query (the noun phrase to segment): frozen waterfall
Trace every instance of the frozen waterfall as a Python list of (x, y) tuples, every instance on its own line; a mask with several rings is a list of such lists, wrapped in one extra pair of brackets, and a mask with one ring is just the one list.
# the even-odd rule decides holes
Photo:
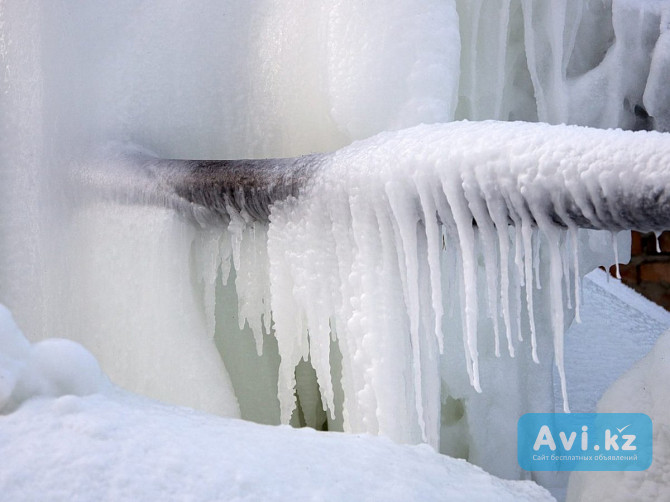
[[(522, 413), (554, 410), (552, 364), (558, 366), (566, 408), (569, 401), (562, 368), (562, 335), (580, 306), (580, 276), (598, 265), (627, 260), (626, 229), (666, 229), (670, 114), (670, 4), (666, 1), (394, 0), (389, 2), (183, 1), (0, 1), (0, 302), (8, 305), (31, 340), (60, 335), (80, 342), (93, 352), (113, 382), (159, 399), (253, 420), (386, 435), (400, 442), (426, 442), (449, 455), (465, 457), (497, 475), (514, 478), (524, 475), (514, 461), (516, 421)], [(225, 164), (234, 183), (221, 189), (215, 170)], [(160, 159), (257, 159), (210, 163)]]

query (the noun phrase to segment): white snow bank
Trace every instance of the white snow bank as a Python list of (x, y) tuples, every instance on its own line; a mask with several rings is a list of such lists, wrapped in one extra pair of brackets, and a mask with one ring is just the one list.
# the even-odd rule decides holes
[[(595, 413), (597, 402), (614, 382), (650, 351), (661, 334), (670, 328), (670, 312), (653, 303), (602, 270), (596, 269), (584, 277), (583, 284), (583, 305), (581, 311), (581, 323), (573, 322), (565, 337), (565, 366), (568, 390), (573, 412)], [(557, 401), (560, 396), (560, 390), (556, 384), (555, 394)]]
[(0, 413), (10, 412), (26, 400), (36, 396), (53, 396), (71, 395), (84, 396), (96, 392), (102, 388), (106, 380), (95, 357), (78, 343), (64, 339), (48, 339), (32, 345), (25, 338), (16, 325), (8, 309), (0, 304)]
[(0, 500), (82, 501), (101, 500), (123, 501), (202, 500), (393, 500), (532, 501), (553, 500), (549, 493), (532, 482), (501, 480), (466, 462), (437, 454), (428, 446), (400, 446), (385, 438), (316, 432), (311, 429), (293, 429), (287, 426), (266, 426), (204, 414), (187, 409), (163, 405), (117, 391), (107, 395), (97, 394), (83, 398), (72, 396), (30, 401), (12, 414), (0, 418)]
[(10, 401), (19, 408), (0, 417), (0, 501), (34, 500), (49, 501), (130, 500), (134, 502), (164, 500), (440, 500), (487, 501), (491, 500), (528, 501), (553, 500), (547, 491), (530, 481), (503, 481), (464, 461), (437, 454), (428, 446), (400, 446), (385, 438), (316, 432), (310, 429), (265, 426), (205, 414), (144, 399), (103, 384), (104, 379), (94, 358), (81, 345), (52, 339), (30, 346), (4, 307), (0, 308), (0, 372), (3, 384), (3, 409)]
[(653, 461), (651, 467), (645, 471), (611, 472), (576, 472), (571, 475), (568, 490), (568, 500), (580, 501), (587, 500), (628, 501), (670, 501), (670, 384), (670, 331), (666, 331), (658, 340), (651, 352), (637, 363), (633, 368), (614, 383), (599, 402), (597, 411), (605, 413), (645, 413), (651, 417), (653, 425)]

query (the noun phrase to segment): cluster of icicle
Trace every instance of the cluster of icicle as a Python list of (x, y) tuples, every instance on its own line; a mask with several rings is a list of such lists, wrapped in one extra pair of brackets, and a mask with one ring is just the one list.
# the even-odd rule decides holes
[[(616, 212), (607, 209), (613, 198), (623, 199), (647, 187), (641, 181), (648, 173), (659, 185), (670, 181), (661, 166), (670, 162), (670, 147), (664, 135), (521, 123), (459, 122), (383, 134), (333, 153), (302, 196), (275, 204), (268, 224), (247, 221), (244, 214), (235, 214), (223, 235), (213, 232), (203, 250), (203, 270), (212, 288), (207, 308), (213, 320), (214, 283), (221, 265), (224, 284), (235, 266), (240, 328), (249, 323), (261, 353), (264, 333), (274, 333), (281, 358), (278, 386), (282, 422), (288, 423), (295, 408), (295, 368), (303, 358), (315, 369), (324, 408), (333, 416), (336, 407), (330, 344), (336, 343), (342, 358), (340, 383), (343, 393), (344, 431), (380, 433), (397, 438), (407, 437), (400, 428), (409, 423), (418, 424), (422, 440), (438, 445), (440, 389), (440, 354), (449, 349), (442, 341), (447, 330), (461, 331), (466, 368), (472, 387), (481, 392), (478, 352), (484, 344), (493, 344), (496, 356), (528, 349), (537, 363), (538, 336), (551, 334), (535, 323), (535, 312), (549, 310), (555, 362), (560, 375), (565, 412), (568, 408), (563, 360), (564, 307), (573, 308), (579, 318), (580, 280), (578, 229), (571, 217), (578, 213), (596, 228), (617, 229)], [(483, 315), (492, 321), (494, 339), (477, 339)], [(537, 289), (548, 290), (544, 305), (536, 305)], [(540, 267), (548, 269), (548, 285), (540, 284)], [(540, 256), (548, 256), (548, 264), (540, 264)], [(484, 286), (477, 287), (483, 269)], [(630, 180), (622, 191), (622, 178)]]

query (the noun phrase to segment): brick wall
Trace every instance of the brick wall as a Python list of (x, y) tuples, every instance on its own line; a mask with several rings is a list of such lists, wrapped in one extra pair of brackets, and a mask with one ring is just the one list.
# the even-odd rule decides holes
[[(670, 311), (670, 232), (663, 232), (658, 239), (658, 250), (656, 237), (654, 233), (642, 234), (638, 232), (632, 232), (631, 260), (628, 264), (620, 265), (622, 281), (652, 301)], [(613, 276), (616, 270), (611, 266), (610, 272)]]

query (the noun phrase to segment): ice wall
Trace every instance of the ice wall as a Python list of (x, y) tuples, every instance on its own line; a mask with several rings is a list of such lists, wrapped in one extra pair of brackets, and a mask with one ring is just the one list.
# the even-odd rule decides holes
[(539, 2), (528, 0), (504, 0), (486, 1), (457, 0), (461, 39), (461, 72), (457, 118), (543, 121), (551, 123), (571, 123), (602, 128), (651, 129), (668, 130), (667, 86), (660, 83), (667, 81), (668, 64), (667, 35), (670, 10), (666, 1), (616, 0), (611, 1), (567, 0)]
[[(364, 193), (345, 176), (330, 181), (321, 197), (277, 211), (269, 228), (239, 219), (226, 232), (195, 228), (168, 211), (94, 201), (78, 187), (92, 151), (109, 141), (132, 141), (164, 157), (223, 158), (281, 156), (334, 150), (379, 132), (462, 118), (569, 122), (594, 126), (667, 129), (667, 2), (515, 1), (389, 1), (384, 2), (204, 1), (27, 1), (0, 1), (0, 128), (0, 301), (8, 305), (32, 340), (61, 335), (79, 341), (93, 351), (114, 382), (164, 399), (270, 423), (284, 420), (331, 428), (387, 434), (401, 441), (428, 441), (451, 453), (472, 458), (498, 475), (521, 475), (509, 461), (512, 418), (500, 420), (506, 436), (487, 426), (485, 416), (517, 417), (519, 412), (551, 410), (552, 338), (572, 315), (567, 307), (574, 285), (574, 245), (585, 240), (544, 225), (545, 236), (520, 219), (509, 237), (483, 216), (476, 229), (464, 224), (467, 186), (451, 183), (437, 196), (433, 179), (412, 180), (415, 199), (408, 196), (405, 183), (361, 155), (352, 172), (378, 176)], [(588, 253), (592, 259), (611, 260), (610, 243)], [(516, 348), (519, 335), (531, 340), (534, 321), (538, 367), (531, 344)], [(301, 405), (292, 414), (294, 382)], [(412, 167), (410, 148), (399, 155)], [(542, 290), (523, 287), (539, 279)], [(427, 216), (440, 213), (441, 228)], [(509, 346), (515, 349), (516, 361), (509, 361)], [(559, 276), (572, 282), (561, 289)], [(312, 365), (297, 362), (308, 355)]]

